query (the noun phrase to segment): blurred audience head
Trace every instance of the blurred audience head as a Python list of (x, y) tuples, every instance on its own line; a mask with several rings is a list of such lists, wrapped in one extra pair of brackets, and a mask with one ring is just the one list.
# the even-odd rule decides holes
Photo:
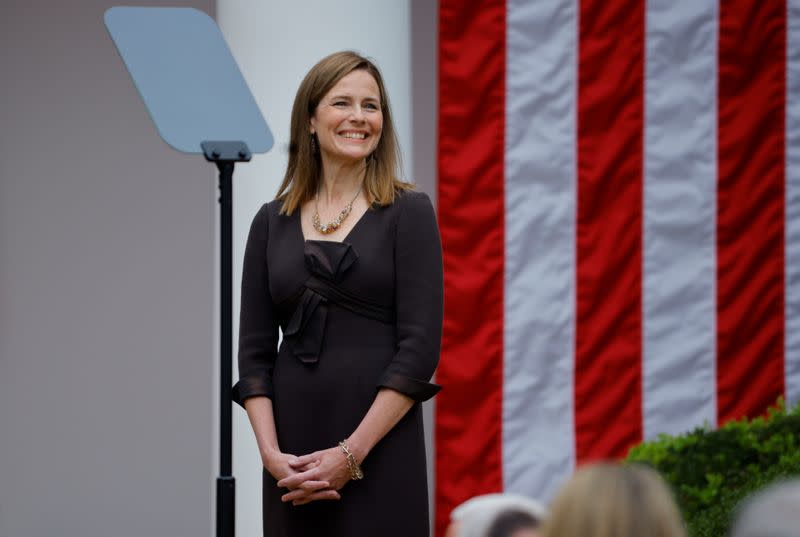
[(776, 483), (770, 486), (746, 500), (739, 509), (731, 533), (731, 537), (800, 537), (800, 480), (794, 480)]
[(684, 525), (670, 490), (658, 473), (645, 466), (603, 463), (583, 466), (562, 488), (556, 496), (542, 530), (543, 537), (686, 537)]
[(512, 509), (500, 513), (494, 520), (485, 534), (488, 537), (538, 537), (539, 520), (526, 511)]
[(545, 509), (540, 503), (526, 497), (512, 494), (499, 493), (478, 496), (467, 501), (456, 508), (451, 515), (451, 523), (445, 537), (539, 537), (538, 528), (545, 515)]

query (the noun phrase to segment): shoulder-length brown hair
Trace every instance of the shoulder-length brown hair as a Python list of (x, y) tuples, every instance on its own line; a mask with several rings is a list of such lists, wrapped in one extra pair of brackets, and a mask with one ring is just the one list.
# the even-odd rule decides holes
[(383, 121), (382, 133), (376, 148), (367, 160), (364, 187), (365, 194), (369, 204), (387, 205), (393, 203), (397, 192), (412, 189), (413, 185), (399, 179), (401, 160), (388, 97), (380, 71), (372, 61), (352, 51), (343, 51), (329, 55), (318, 62), (307, 74), (301, 83), (294, 101), (291, 118), (289, 152), (289, 158), (285, 174), (276, 198), (283, 202), (281, 212), (289, 215), (316, 195), (322, 175), (322, 164), (319, 152), (312, 151), (312, 138), (317, 136), (310, 133), (310, 122), (321, 100), (343, 77), (358, 69), (366, 70), (375, 80), (379, 88)]

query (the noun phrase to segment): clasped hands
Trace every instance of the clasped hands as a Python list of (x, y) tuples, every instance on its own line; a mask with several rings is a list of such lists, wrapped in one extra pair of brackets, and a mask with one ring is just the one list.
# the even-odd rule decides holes
[(276, 452), (264, 458), (264, 465), (267, 470), (278, 482), (278, 487), (290, 490), (280, 498), (284, 502), (290, 502), (294, 505), (301, 505), (317, 500), (337, 500), (341, 497), (338, 491), (351, 479), (346, 458), (338, 446), (301, 456), (296, 456), (280, 452)]

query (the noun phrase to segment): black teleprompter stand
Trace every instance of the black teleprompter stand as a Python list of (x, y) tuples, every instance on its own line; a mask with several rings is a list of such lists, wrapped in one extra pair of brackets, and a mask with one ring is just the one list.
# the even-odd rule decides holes
[(232, 180), (235, 163), (251, 161), (252, 153), (265, 153), (272, 148), (274, 140), (267, 124), (234, 59), (216, 22), (204, 12), (192, 8), (115, 6), (105, 12), (104, 21), (126, 67), (162, 138), (174, 149), (189, 154), (203, 153), (207, 161), (214, 162), (219, 172), (220, 210), (220, 464), (216, 490), (216, 537), (235, 537), (235, 481), (232, 475), (232, 232)]
[(244, 142), (203, 142), (201, 146), (206, 160), (215, 163), (219, 172), (220, 208), (220, 387), (220, 474), (217, 479), (216, 498), (216, 537), (233, 537), (235, 533), (235, 479), (232, 475), (232, 401), (231, 397), (232, 375), (232, 309), (233, 299), (232, 266), (233, 259), (232, 246), (232, 180), (235, 162), (248, 162), (252, 155)]

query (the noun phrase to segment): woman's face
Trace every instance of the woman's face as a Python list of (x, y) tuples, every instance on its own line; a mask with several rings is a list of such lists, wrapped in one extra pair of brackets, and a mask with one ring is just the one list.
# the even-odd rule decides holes
[(310, 122), (311, 134), (316, 133), (323, 162), (350, 163), (363, 160), (375, 150), (380, 139), (383, 122), (379, 89), (377, 83), (371, 74), (364, 70), (358, 69), (343, 77), (320, 101)]

